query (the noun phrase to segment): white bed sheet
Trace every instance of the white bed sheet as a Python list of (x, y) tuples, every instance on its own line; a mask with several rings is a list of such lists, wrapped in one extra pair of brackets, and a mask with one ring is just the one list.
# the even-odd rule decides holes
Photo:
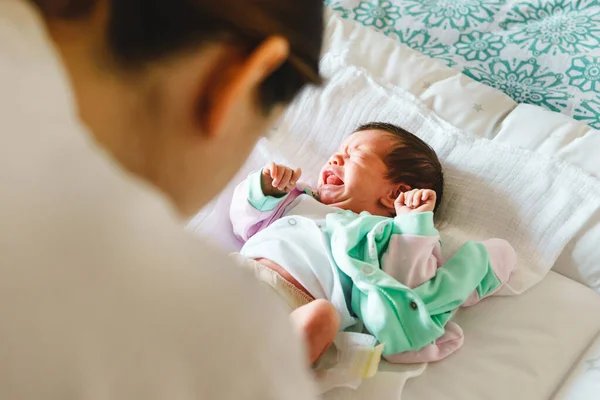
[(573, 369), (571, 374), (553, 400), (598, 400), (600, 397), (600, 334), (583, 355), (577, 364)]

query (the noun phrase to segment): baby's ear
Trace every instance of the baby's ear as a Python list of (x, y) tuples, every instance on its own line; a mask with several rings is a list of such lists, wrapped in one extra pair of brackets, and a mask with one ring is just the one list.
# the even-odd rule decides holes
[(381, 204), (385, 207), (392, 211), (395, 209), (394, 205), (395, 201), (400, 195), (401, 193), (406, 192), (412, 190), (410, 186), (403, 183), (398, 183), (396, 184), (391, 184), (388, 190), (386, 195), (381, 200)]

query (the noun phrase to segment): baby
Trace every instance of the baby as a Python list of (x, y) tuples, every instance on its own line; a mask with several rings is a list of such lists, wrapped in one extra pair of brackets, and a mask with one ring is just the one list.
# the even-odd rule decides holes
[(322, 169), (315, 189), (297, 183), (302, 171), (272, 163), (251, 175), (237, 187), (232, 201), (231, 216), (234, 234), (245, 243), (240, 253), (259, 279), (274, 289), (290, 308), (292, 320), (303, 334), (307, 345), (309, 362), (313, 363), (332, 343), (338, 331), (346, 330), (359, 322), (384, 345), (383, 355), (389, 362), (406, 363), (437, 361), (453, 353), (463, 344), (463, 334), (459, 326), (449, 320), (458, 307), (472, 305), (497, 291), (507, 280), (516, 263), (515, 251), (504, 240), (492, 239), (481, 243), (469, 241), (447, 261), (442, 262), (439, 235), (433, 224), (433, 213), (440, 204), (443, 193), (443, 177), (441, 165), (434, 151), (422, 140), (399, 127), (385, 123), (371, 123), (362, 126), (347, 139)]

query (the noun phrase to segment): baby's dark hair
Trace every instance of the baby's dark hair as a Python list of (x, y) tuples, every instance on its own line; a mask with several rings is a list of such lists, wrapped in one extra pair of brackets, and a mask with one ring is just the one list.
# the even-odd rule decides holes
[(390, 123), (376, 122), (360, 125), (356, 132), (371, 130), (379, 130), (390, 134), (397, 138), (397, 145), (391, 149), (384, 159), (388, 172), (386, 177), (394, 183), (402, 183), (408, 185), (412, 188), (428, 189), (435, 190), (437, 197), (434, 211), (438, 209), (443, 196), (444, 179), (441, 164), (434, 150), (426, 143), (418, 137), (404, 129)]

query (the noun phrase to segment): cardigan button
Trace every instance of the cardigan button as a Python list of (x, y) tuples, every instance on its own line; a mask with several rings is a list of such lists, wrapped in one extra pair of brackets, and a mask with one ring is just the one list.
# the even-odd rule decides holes
[(411, 309), (416, 310), (418, 309), (418, 306), (416, 302), (415, 301), (411, 301), (409, 304)]

